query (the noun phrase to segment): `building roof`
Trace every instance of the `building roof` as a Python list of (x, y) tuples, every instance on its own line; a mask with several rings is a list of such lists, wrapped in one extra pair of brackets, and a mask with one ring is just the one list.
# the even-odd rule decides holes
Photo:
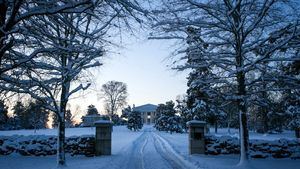
[(133, 108), (133, 111), (144, 112), (155, 112), (157, 108), (157, 105), (150, 104), (146, 104), (144, 105), (138, 106)]
[(87, 118), (100, 117), (102, 116), (99, 114), (93, 114), (91, 115), (85, 115), (81, 117)]

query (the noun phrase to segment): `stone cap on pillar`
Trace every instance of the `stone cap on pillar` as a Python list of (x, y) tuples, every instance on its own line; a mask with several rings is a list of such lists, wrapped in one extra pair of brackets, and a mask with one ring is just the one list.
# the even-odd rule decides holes
[(206, 123), (205, 121), (194, 120), (190, 120), (192, 121), (189, 121), (185, 124), (189, 127), (203, 127), (207, 124)]
[(97, 120), (99, 121), (95, 121), (94, 124), (96, 126), (112, 126), (113, 124), (111, 121), (107, 120)]

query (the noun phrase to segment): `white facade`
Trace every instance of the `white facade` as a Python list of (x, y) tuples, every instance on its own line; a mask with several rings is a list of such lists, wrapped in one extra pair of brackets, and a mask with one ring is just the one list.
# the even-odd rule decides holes
[(133, 108), (133, 111), (136, 111), (141, 113), (142, 119), (143, 124), (151, 124), (155, 123), (155, 119), (157, 106), (152, 104), (146, 104), (144, 105), (138, 106)]

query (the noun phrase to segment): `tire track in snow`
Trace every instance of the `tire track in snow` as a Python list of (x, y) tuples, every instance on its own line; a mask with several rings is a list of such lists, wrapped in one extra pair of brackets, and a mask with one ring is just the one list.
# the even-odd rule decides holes
[(110, 162), (101, 168), (105, 169), (109, 168), (114, 169), (157, 169), (194, 169), (198, 167), (191, 163), (173, 149), (171, 145), (163, 138), (150, 129), (145, 129), (141, 135), (135, 140), (120, 152), (107, 158), (111, 158)]
[(187, 160), (172, 148), (172, 146), (163, 138), (157, 134), (153, 132), (152, 133), (154, 134), (152, 134), (156, 141), (160, 146), (162, 150), (161, 152), (164, 159), (166, 159), (169, 163), (169, 161), (173, 168), (191, 169), (199, 168), (197, 166)]
[[(163, 149), (160, 142), (156, 139), (155, 140), (154, 135), (153, 137), (154, 145), (155, 149), (161, 158), (162, 160), (163, 158), (164, 162), (168, 168), (176, 169), (180, 169), (180, 168), (172, 159), (168, 158), (169, 157), (165, 155), (165, 152), (163, 152)], [(159, 144), (159, 148), (158, 146)]]
[(143, 155), (140, 154), (143, 152), (143, 147), (146, 146), (147, 140), (147, 134), (148, 133), (144, 132), (143, 133), (139, 138), (135, 140), (129, 148), (128, 147), (129, 154), (126, 154), (122, 157), (126, 157), (125, 160), (126, 163), (122, 163), (125, 164), (126, 164), (124, 168), (129, 169), (139, 169), (143, 168)]
[(141, 169), (142, 167), (142, 161), (141, 156), (142, 157), (140, 153), (142, 148), (147, 140), (146, 141), (147, 137), (146, 138), (147, 133), (143, 132), (140, 136), (125, 148), (122, 149), (119, 153), (114, 155), (108, 156), (106, 157), (111, 158), (111, 159), (108, 165), (106, 165), (100, 169), (108, 169), (106, 168), (113, 169)]
[(145, 148), (148, 143), (149, 135), (148, 133), (146, 137), (145, 135), (146, 139), (144, 142), (144, 144), (143, 144), (140, 152), (141, 156), (141, 161), (142, 159), (141, 163), (142, 165), (142, 169), (145, 169), (144, 152)]

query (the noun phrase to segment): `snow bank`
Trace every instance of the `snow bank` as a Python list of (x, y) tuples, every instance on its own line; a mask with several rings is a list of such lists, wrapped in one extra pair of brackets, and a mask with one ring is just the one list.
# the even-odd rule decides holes
[[(44, 135), (57, 136), (58, 132), (58, 129), (54, 128), (55, 129), (42, 129), (34, 130), (30, 129), (14, 130), (0, 131), (0, 136), (5, 136), (22, 135), (26, 136), (35, 135)], [(95, 127), (84, 127), (80, 128), (67, 128), (65, 129), (65, 133), (66, 137), (76, 136), (85, 135), (90, 135), (95, 134)], [(124, 129), (118, 126), (113, 128), (115, 129), (113, 130), (122, 130)]]
[[(261, 140), (253, 139), (255, 140), (250, 140), (249, 147), (250, 152), (250, 156), (253, 158), (265, 158), (269, 157), (278, 158), (287, 158), (300, 159), (300, 142), (297, 140), (284, 139), (274, 140)], [(223, 136), (219, 137), (210, 135), (211, 136), (206, 136), (206, 141), (205, 139), (206, 147), (206, 154), (214, 155), (225, 154), (239, 154), (240, 152), (240, 147), (238, 138), (229, 136)]]
[[(0, 136), (0, 155), (8, 155), (12, 153), (18, 153), (24, 156), (41, 156), (52, 155), (56, 154), (57, 144), (57, 136), (41, 135), (24, 136), (20, 135), (14, 135), (12, 136)], [(95, 152), (95, 139), (93, 135), (87, 135), (85, 136), (74, 136), (66, 138), (66, 144), (65, 151), (73, 155), (79, 155), (77, 154), (88, 156), (94, 156)]]
[[(20, 130), (0, 131), (0, 155), (8, 155), (15, 152), (22, 155), (35, 156), (40, 156), (56, 154), (57, 140), (57, 129), (42, 129), (37, 131), (31, 130)], [(94, 156), (94, 145), (95, 140), (94, 136), (96, 131), (95, 132), (95, 127), (87, 127), (85, 128), (66, 128), (66, 152), (71, 155), (82, 154), (88, 156)], [(122, 149), (135, 140), (142, 134), (144, 130), (152, 126), (144, 126), (143, 130), (137, 132), (133, 132), (128, 129), (124, 126), (114, 126), (112, 134), (112, 154), (118, 154)]]

